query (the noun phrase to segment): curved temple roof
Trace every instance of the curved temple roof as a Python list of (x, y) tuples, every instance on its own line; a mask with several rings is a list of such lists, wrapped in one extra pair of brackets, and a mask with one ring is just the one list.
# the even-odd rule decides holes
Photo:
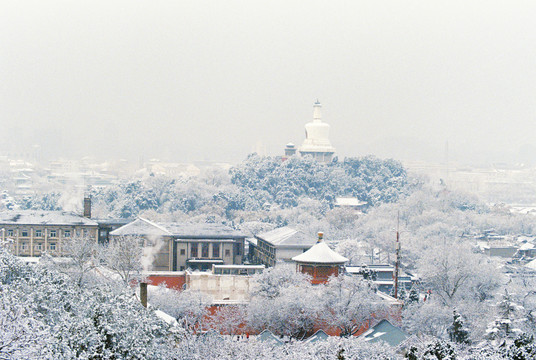
[(295, 262), (302, 263), (329, 264), (343, 264), (349, 260), (332, 250), (331, 250), (325, 242), (321, 241), (313, 246), (307, 251), (303, 253), (292, 258)]

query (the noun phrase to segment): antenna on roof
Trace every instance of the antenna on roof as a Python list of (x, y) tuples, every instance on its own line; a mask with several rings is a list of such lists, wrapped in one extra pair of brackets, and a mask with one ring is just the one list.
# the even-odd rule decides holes
[(398, 211), (397, 218), (397, 228), (396, 235), (395, 256), (395, 260), (394, 281), (394, 288), (395, 286), (394, 296), (397, 300), (398, 298), (398, 280), (399, 276), (400, 254), (400, 242), (399, 229), (399, 225), (400, 211)]

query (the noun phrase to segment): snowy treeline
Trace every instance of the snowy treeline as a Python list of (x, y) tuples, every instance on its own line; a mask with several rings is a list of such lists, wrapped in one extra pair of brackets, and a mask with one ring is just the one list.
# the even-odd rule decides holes
[(335, 161), (326, 165), (321, 164), (311, 158), (292, 157), (282, 163), (279, 158), (262, 157), (252, 154), (242, 163), (230, 170), (232, 183), (237, 185), (244, 191), (251, 192), (251, 196), (261, 204), (266, 203), (274, 203), (283, 207), (296, 207), (300, 197), (305, 197), (326, 202), (332, 206), (336, 196), (353, 196), (372, 205), (387, 202), (393, 202), (397, 200), (401, 190), (407, 183), (407, 177), (406, 172), (401, 163), (393, 160), (381, 160), (372, 156), (357, 158), (345, 158), (342, 162)]
[[(325, 209), (331, 208), (337, 196), (353, 196), (372, 205), (396, 201), (407, 182), (407, 176), (405, 170), (399, 162), (392, 160), (381, 160), (371, 156), (360, 158), (348, 158), (343, 161), (323, 165), (309, 158), (294, 157), (283, 162), (278, 157), (262, 157), (252, 154), (245, 161), (230, 169), (228, 173), (219, 169), (207, 169), (197, 177), (182, 179), (174, 179), (150, 176), (143, 179), (131, 180), (93, 192), (95, 209), (100, 216), (127, 217), (135, 216), (143, 212), (152, 211), (162, 214), (186, 214), (190, 216), (209, 213), (217, 220), (234, 220), (236, 211), (257, 211), (265, 209), (271, 205), (283, 208), (296, 207), (302, 199), (312, 199), (320, 202)], [(27, 198), (20, 204), (22, 208), (53, 210), (60, 209), (61, 189), (56, 191)]]

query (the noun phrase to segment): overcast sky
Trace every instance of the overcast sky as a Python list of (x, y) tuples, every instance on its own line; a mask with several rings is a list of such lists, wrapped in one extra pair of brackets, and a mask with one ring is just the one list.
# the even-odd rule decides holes
[(331, 142), (341, 157), (373, 154), (407, 160), (443, 161), (447, 140), (451, 159), (463, 161), (515, 161), (536, 153), (534, 144), (536, 132), (536, 1), (275, 1), (155, 1), (0, 1), (0, 121), (3, 141), (0, 150), (7, 151), (39, 143), (42, 156), (122, 158), (157, 157), (172, 161), (214, 160), (231, 162), (241, 160), (259, 144), (270, 155), (282, 154), (286, 142), (302, 143), (305, 123), (312, 119), (312, 106), (317, 97), (323, 105), (324, 120), (331, 125)]

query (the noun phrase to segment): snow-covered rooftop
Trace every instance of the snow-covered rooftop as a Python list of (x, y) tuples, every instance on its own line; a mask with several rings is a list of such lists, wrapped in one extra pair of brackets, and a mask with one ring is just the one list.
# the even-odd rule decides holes
[(348, 261), (348, 259), (340, 255), (331, 249), (329, 247), (324, 241), (321, 241), (316, 244), (305, 252), (292, 258), (295, 262), (304, 263), (327, 264), (342, 264)]
[(185, 238), (189, 239), (196, 238), (202, 238), (206, 239), (215, 238), (224, 238), (231, 239), (244, 238), (245, 235), (227, 226), (220, 224), (212, 224), (202, 223), (198, 224), (188, 223), (156, 223), (142, 218), (138, 218), (132, 222), (121, 227), (109, 233), (114, 236), (120, 235), (157, 236), (171, 236), (179, 238)]
[(535, 270), (536, 270), (536, 259), (531, 261), (526, 264), (525, 263), (525, 267)]
[(273, 230), (256, 235), (257, 238), (265, 241), (277, 247), (295, 247), (308, 248), (312, 246), (316, 243), (316, 239), (308, 236), (302, 232), (294, 229), (290, 227), (282, 227)]
[(335, 206), (362, 206), (367, 204), (368, 203), (364, 201), (360, 201), (358, 198), (352, 197), (337, 197), (336, 199)]
[(15, 210), (11, 211), (0, 212), (0, 225), (67, 225), (71, 226), (75, 225), (94, 226), (98, 226), (97, 222), (72, 212), (60, 211), (49, 211), (27, 210)]

